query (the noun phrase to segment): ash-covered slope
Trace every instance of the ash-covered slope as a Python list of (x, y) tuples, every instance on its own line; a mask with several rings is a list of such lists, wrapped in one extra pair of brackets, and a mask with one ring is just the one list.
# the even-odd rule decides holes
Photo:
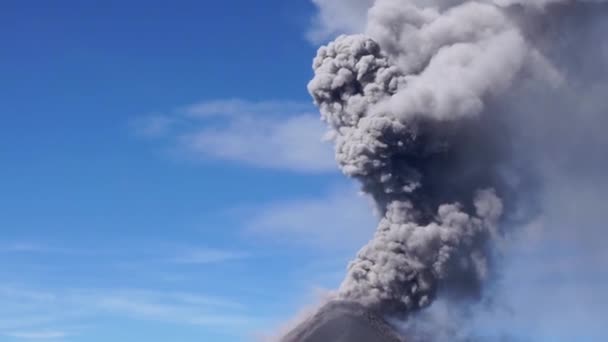
[(325, 305), (315, 314), (302, 323), (280, 341), (283, 342), (405, 342), (403, 339), (399, 338), (395, 331), (381, 318), (357, 303), (341, 301), (334, 301)]

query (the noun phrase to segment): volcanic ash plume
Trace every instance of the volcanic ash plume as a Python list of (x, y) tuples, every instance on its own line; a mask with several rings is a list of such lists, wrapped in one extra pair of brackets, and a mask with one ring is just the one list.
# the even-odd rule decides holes
[(558, 1), (437, 1), (376, 0), (369, 11), (366, 35), (341, 36), (320, 49), (314, 61), (315, 75), (308, 88), (331, 130), (331, 137), (335, 143), (336, 159), (345, 174), (360, 181), (364, 191), (374, 199), (382, 218), (373, 239), (360, 250), (338, 292), (339, 299), (357, 302), (382, 313), (407, 315), (429, 305), (438, 293), (460, 297), (478, 295), (482, 284), (489, 272), (491, 248), (500, 233), (498, 228), (515, 206), (519, 183), (506, 176), (513, 161), (509, 155), (508, 114), (500, 110), (500, 97), (523, 78), (555, 87), (562, 81), (560, 75), (531, 41), (530, 23), (550, 15), (549, 5)]

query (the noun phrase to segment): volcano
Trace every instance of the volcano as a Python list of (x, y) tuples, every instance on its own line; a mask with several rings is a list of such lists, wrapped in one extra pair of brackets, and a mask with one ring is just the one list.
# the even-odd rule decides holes
[(354, 302), (338, 301), (332, 301), (323, 306), (312, 316), (298, 326), (281, 340), (281, 342), (406, 342), (397, 333), (383, 318), (361, 305)]

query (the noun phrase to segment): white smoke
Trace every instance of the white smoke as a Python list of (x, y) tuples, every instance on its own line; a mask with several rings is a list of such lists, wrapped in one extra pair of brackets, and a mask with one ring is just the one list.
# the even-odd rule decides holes
[[(484, 282), (493, 274), (493, 250), (505, 230), (531, 218), (543, 205), (531, 205), (539, 196), (546, 170), (589, 169), (588, 163), (607, 169), (602, 156), (608, 140), (594, 135), (575, 134), (578, 145), (563, 140), (569, 125), (576, 124), (579, 116), (587, 115), (586, 129), (607, 121), (602, 99), (582, 100), (592, 93), (608, 89), (608, 49), (598, 34), (606, 25), (606, 7), (598, 1), (548, 0), (523, 1), (519, 0), (455, 1), (377, 0), (368, 7), (365, 34), (339, 37), (319, 50), (313, 64), (315, 75), (309, 85), (309, 90), (331, 130), (336, 147), (336, 160), (344, 173), (359, 180), (364, 190), (374, 198), (383, 217), (374, 238), (359, 252), (339, 290), (340, 298), (357, 301), (384, 313), (407, 316), (431, 304), (435, 296), (480, 297)], [(569, 159), (551, 149), (558, 146), (569, 153), (582, 149), (595, 152)], [(583, 51), (592, 66), (577, 65), (575, 57)], [(347, 2), (333, 1), (336, 9)]]

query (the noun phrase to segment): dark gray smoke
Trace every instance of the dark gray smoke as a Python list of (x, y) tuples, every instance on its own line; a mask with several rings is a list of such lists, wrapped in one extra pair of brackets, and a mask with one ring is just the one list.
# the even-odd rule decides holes
[[(492, 259), (506, 229), (531, 218), (537, 208), (533, 204), (539, 183), (540, 168), (546, 167), (547, 144), (555, 139), (551, 115), (553, 96), (581, 94), (571, 88), (579, 74), (572, 74), (571, 48), (586, 45), (580, 39), (591, 33), (580, 28), (581, 22), (591, 25), (606, 19), (605, 6), (598, 1), (538, 0), (532, 1), (512, 0), (462, 1), (375, 0), (368, 11), (365, 34), (341, 36), (319, 50), (313, 64), (315, 75), (308, 87), (332, 133), (338, 164), (345, 174), (360, 181), (364, 191), (372, 196), (382, 217), (375, 235), (350, 264), (347, 275), (338, 292), (338, 298), (359, 303), (385, 314), (407, 316), (430, 305), (437, 295), (461, 299), (481, 296), (483, 285), (494, 272)], [(578, 108), (572, 108), (573, 112), (557, 115), (576, 116)]]

